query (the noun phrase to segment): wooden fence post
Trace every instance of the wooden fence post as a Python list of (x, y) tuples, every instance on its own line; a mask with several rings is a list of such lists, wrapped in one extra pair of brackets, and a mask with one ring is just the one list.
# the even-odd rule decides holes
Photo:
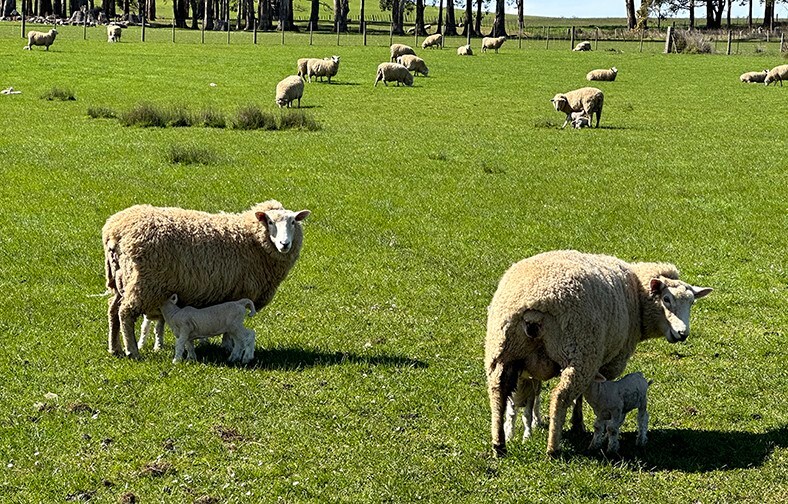
[(781, 32), (780, 45), (780, 53), (781, 55), (784, 51), (784, 33)]
[(595, 45), (594, 49), (595, 51), (598, 50), (599, 32), (600, 32), (598, 27), (596, 27), (595, 32)]
[(175, 19), (173, 16), (172, 27), (172, 42), (175, 43), (176, 33), (176, 26)]
[(201, 31), (201, 43), (204, 44), (205, 40), (205, 31), (207, 23), (208, 15), (208, 1), (210, 0), (205, 0), (204, 3), (204, 17), (202, 26)]
[(523, 28), (523, 26), (521, 25), (519, 25), (518, 45), (518, 49), (522, 49)]
[(671, 52), (672, 48), (672, 43), (673, 27), (669, 26), (667, 30), (664, 53), (668, 54)]
[(547, 27), (546, 30), (546, 49), (549, 49), (550, 31), (550, 27)]
[(309, 44), (310, 46), (313, 45), (313, 23), (310, 19), (309, 25), (310, 33)]
[(145, 34), (146, 26), (145, 28), (146, 20), (146, 15), (147, 13), (145, 8), (143, 6), (142, 13), (142, 17), (141, 21), (142, 25), (141, 38), (142, 42), (145, 42)]
[(393, 45), (393, 16), (392, 19), (390, 21), (390, 46)]
[(640, 39), (639, 48), (639, 52), (642, 53), (643, 47), (644, 30), (642, 28), (640, 31)]
[(337, 46), (341, 45), (340, 44), (340, 26), (339, 19), (337, 19), (336, 24), (337, 42)]
[[(24, 0), (22, 0), (21, 17), (21, 38), (26, 39), (26, 35), (25, 31), (26, 20), (24, 4)], [(32, 51), (32, 46), (31, 49)]]
[[(87, 17), (87, 5), (86, 5), (84, 10), (83, 27), (83, 40), (86, 40)], [(144, 41), (144, 16), (143, 19), (143, 36), (142, 41)]]
[[(227, 43), (229, 46), (230, 42), (230, 37), (231, 33), (230, 26), (229, 20), (230, 22), (230, 9), (229, 2), (228, 2), (226, 14), (225, 18), (227, 33)], [(240, 4), (239, 7), (240, 9)]]
[(574, 49), (575, 45), (575, 28), (576, 27), (572, 26), (569, 31), (570, 31), (570, 50), (573, 49)]
[(726, 54), (729, 55), (731, 54), (732, 38), (732, 31), (728, 30), (727, 48), (726, 53)]
[(253, 44), (256, 45), (257, 43), (257, 27), (258, 21), (256, 18), (255, 21), (253, 24)]

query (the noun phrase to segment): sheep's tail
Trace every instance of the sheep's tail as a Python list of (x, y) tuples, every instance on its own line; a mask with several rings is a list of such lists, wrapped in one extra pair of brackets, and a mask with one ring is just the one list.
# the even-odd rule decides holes
[(248, 317), (250, 318), (256, 315), (257, 312), (256, 312), (254, 304), (250, 299), (245, 299), (244, 302), (245, 307), (249, 309), (249, 312)]

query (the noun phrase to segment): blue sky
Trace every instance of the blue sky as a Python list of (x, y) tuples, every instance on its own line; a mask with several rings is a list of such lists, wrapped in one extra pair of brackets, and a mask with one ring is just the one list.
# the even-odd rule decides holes
[[(588, 17), (625, 17), (625, 0), (525, 0), (525, 14), (539, 16)], [(747, 6), (734, 6), (732, 12), (733, 17), (745, 17), (747, 13)], [(763, 13), (763, 7), (759, 0), (754, 0), (753, 17), (760, 17)], [(788, 18), (788, 7), (784, 4), (777, 4), (777, 13), (780, 18)], [(704, 17), (706, 11), (702, 8), (697, 8), (695, 16)]]

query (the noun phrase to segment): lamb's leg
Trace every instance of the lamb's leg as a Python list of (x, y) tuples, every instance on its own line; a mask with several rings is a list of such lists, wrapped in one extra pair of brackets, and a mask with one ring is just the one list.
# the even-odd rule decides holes
[(143, 348), (146, 341), (150, 334), (151, 330), (151, 320), (147, 316), (143, 316), (143, 321), (141, 327), (140, 337), (137, 346), (140, 351)]
[(232, 338), (227, 334), (226, 333), (222, 335), (221, 348), (229, 353), (232, 353), (234, 346), (234, 342)]
[(119, 315), (124, 341), (125, 352), (128, 357), (137, 358), (139, 357), (138, 347), (135, 336), (135, 328), (136, 320), (140, 314), (135, 312), (133, 308), (121, 304), (119, 311)]
[(187, 337), (184, 345), (187, 353), (187, 359), (191, 361), (196, 361), (197, 359), (196, 352), (194, 346), (193, 340), (191, 337)]
[(517, 409), (514, 405), (512, 398), (511, 397), (507, 399), (506, 406), (506, 410), (504, 424), (504, 437), (506, 442), (510, 442), (513, 435), (514, 428), (514, 424), (516, 423), (516, 417)]
[(188, 335), (180, 335), (177, 331), (173, 330), (176, 337), (175, 350), (173, 361), (174, 364), (180, 362), (183, 358), (186, 343), (188, 340)]
[(540, 396), (538, 391), (534, 399), (533, 412), (531, 423), (531, 430), (541, 427), (543, 424), (542, 419), (540, 413)]
[(601, 108), (596, 111), (596, 128), (599, 128), (599, 124), (601, 117)]
[(585, 433), (585, 430), (583, 414), (583, 398), (581, 394), (575, 401), (572, 414), (571, 420), (572, 424), (571, 431), (576, 434), (581, 434)]
[(109, 302), (108, 313), (109, 330), (108, 337), (108, 352), (114, 355), (121, 355), (120, 325), (119, 312), (119, 308), (121, 301), (120, 293), (116, 292)]
[(551, 394), (550, 417), (547, 451), (548, 456), (555, 457), (559, 455), (561, 449), (560, 444), (567, 411), (572, 402), (580, 396), (582, 392), (593, 380), (596, 370), (589, 371), (571, 362), (561, 373), (559, 382)]
[(601, 448), (604, 442), (606, 430), (606, 424), (607, 422), (600, 417), (597, 417), (594, 423), (594, 430), (592, 439), (588, 449), (593, 450), (597, 450)]
[(620, 428), (624, 420), (624, 415), (622, 411), (618, 416), (614, 416), (611, 420), (607, 422), (608, 452), (612, 454), (617, 454), (619, 450), (619, 442)]
[(519, 369), (512, 363), (494, 362), (492, 371), (488, 373), (488, 392), (491, 410), (491, 430), (494, 455), (498, 457), (505, 456), (506, 452), (506, 445), (504, 429), (504, 422), (503, 418), (506, 410), (507, 401), (514, 389), (519, 375)]
[(154, 329), (154, 351), (159, 351), (163, 346), (165, 326), (165, 322), (163, 319), (159, 319)]
[(647, 436), (649, 415), (645, 406), (645, 405), (638, 410), (638, 436), (636, 442), (636, 446), (644, 446), (647, 442)]
[(254, 359), (254, 354), (256, 334), (254, 330), (248, 329), (246, 334), (245, 349), (244, 353), (241, 359), (242, 364), (247, 364)]
[(526, 401), (526, 403), (522, 413), (522, 419), (524, 427), (523, 442), (525, 442), (531, 435), (531, 428), (533, 420), (534, 404), (534, 397), (530, 396)]

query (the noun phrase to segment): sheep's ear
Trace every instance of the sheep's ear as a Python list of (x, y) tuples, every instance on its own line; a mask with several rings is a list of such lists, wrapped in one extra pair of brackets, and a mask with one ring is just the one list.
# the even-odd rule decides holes
[(599, 372), (598, 372), (595, 377), (594, 380), (596, 382), (601, 383), (607, 381), (607, 379)]
[(298, 212), (295, 216), (295, 220), (300, 222), (304, 220), (312, 213), (308, 210), (303, 210)]
[(714, 289), (707, 287), (702, 287), (690, 286), (690, 290), (693, 292), (695, 299), (699, 299), (704, 297), (711, 293)]
[(655, 278), (651, 279), (649, 284), (650, 294), (652, 295), (659, 294), (662, 290), (664, 286), (664, 283), (658, 278)]
[(267, 225), (269, 221), (267, 216), (265, 212), (256, 212), (255, 215), (258, 221), (259, 221)]
[(170, 298), (170, 302), (174, 303), (172, 304), (177, 304), (178, 300), (178, 298), (177, 294), (173, 294)]

